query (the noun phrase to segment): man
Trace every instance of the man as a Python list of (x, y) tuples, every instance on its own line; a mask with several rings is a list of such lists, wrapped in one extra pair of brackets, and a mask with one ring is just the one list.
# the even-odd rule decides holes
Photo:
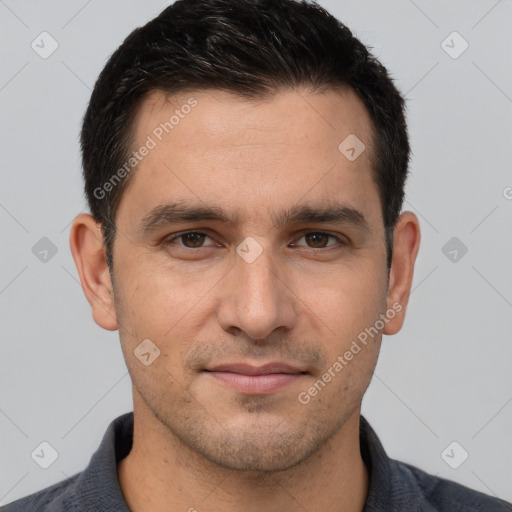
[(512, 510), (511, 505), (388, 458), (374, 431), (359, 411), (377, 361), (382, 334), (395, 335), (403, 325), (420, 239), (419, 221), (412, 212), (401, 212), (409, 155), (403, 100), (383, 67), (343, 25), (315, 4), (290, 0), (180, 0), (143, 27), (135, 30), (112, 56), (96, 83), (83, 123), (81, 139), (86, 194), (92, 215), (80, 214), (73, 223), (70, 239), (72, 253), (96, 324), (118, 332), (133, 386), (134, 411), (114, 420), (87, 468), (76, 476), (9, 505), (3, 510), (186, 511), (399, 511)]

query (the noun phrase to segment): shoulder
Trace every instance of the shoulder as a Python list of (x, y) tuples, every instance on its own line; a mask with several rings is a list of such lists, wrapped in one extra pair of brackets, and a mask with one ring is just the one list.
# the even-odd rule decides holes
[(0, 508), (0, 512), (24, 512), (28, 511), (49, 512), (56, 512), (73, 510), (72, 502), (75, 491), (76, 483), (82, 473), (78, 473), (72, 477), (10, 503)]
[(99, 446), (90, 459), (89, 463), (85, 469), (69, 478), (39, 491), (19, 499), (5, 506), (0, 508), (0, 512), (50, 512), (71, 511), (81, 512), (87, 510), (117, 512), (129, 512), (128, 508), (119, 485), (117, 470), (117, 463), (128, 454), (132, 447), (133, 435), (133, 412), (129, 412), (118, 417), (111, 422), (107, 429)]
[(407, 510), (421, 512), (512, 512), (512, 504), (469, 488), (450, 480), (432, 475), (410, 464), (389, 457), (376, 433), (365, 418), (361, 415), (360, 428), (360, 440), (361, 454), (369, 470), (370, 476), (370, 486), (367, 498), (365, 512), (384, 510), (388, 512)]
[(426, 510), (457, 512), (512, 512), (512, 504), (469, 488), (453, 481), (435, 476), (427, 473), (412, 465), (403, 462), (395, 461), (400, 467), (402, 473), (408, 473), (415, 481), (424, 500), (431, 508), (426, 507)]

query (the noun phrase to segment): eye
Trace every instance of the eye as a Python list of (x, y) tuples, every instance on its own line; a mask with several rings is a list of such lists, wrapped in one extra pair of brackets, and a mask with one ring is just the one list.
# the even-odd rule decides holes
[[(305, 239), (309, 247), (316, 249), (321, 249), (327, 247), (331, 247), (337, 243), (328, 244), (328, 239), (334, 239), (338, 241), (341, 245), (345, 245), (345, 242), (340, 238), (329, 233), (321, 232), (310, 232), (303, 235), (299, 240), (303, 238)], [(292, 246), (303, 246), (303, 244), (298, 244), (296, 243)]]
[[(199, 249), (214, 246), (221, 246), (204, 232), (194, 231), (189, 232), (184, 232), (172, 235), (163, 242), (164, 247), (172, 245), (189, 249)], [(299, 240), (304, 239), (307, 244), (298, 243), (290, 244), (293, 246), (305, 246), (314, 249), (321, 249), (335, 246), (337, 241), (341, 245), (346, 245), (346, 241), (332, 234), (324, 232), (308, 232), (301, 236)], [(214, 243), (209, 245), (204, 245), (206, 239), (210, 239)], [(328, 243), (331, 239), (334, 243)]]
[[(212, 240), (207, 234), (202, 232), (192, 231), (178, 234), (170, 237), (164, 241), (164, 247), (172, 244), (192, 249), (205, 247), (203, 245), (206, 237)], [(176, 243), (175, 241), (181, 239), (182, 243)]]

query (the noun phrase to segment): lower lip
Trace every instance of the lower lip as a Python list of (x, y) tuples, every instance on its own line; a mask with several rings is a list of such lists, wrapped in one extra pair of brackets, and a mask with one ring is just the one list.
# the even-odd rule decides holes
[(235, 390), (243, 394), (260, 395), (266, 395), (280, 390), (299, 380), (304, 374), (295, 374), (277, 373), (261, 375), (250, 375), (235, 373), (233, 372), (211, 371), (207, 373), (215, 379)]

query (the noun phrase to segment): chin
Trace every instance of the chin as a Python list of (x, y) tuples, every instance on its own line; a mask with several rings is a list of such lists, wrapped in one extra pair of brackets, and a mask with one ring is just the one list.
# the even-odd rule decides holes
[(218, 466), (239, 472), (258, 473), (274, 473), (288, 470), (303, 463), (316, 453), (321, 446), (326, 443), (329, 437), (326, 432), (322, 432), (316, 429), (300, 428), (296, 427), (292, 430), (284, 427), (282, 417), (275, 422), (266, 421), (263, 425), (253, 418), (244, 425), (222, 429), (217, 435), (212, 433), (206, 439), (203, 434), (200, 438), (196, 438), (193, 446), (189, 445), (194, 451)]

